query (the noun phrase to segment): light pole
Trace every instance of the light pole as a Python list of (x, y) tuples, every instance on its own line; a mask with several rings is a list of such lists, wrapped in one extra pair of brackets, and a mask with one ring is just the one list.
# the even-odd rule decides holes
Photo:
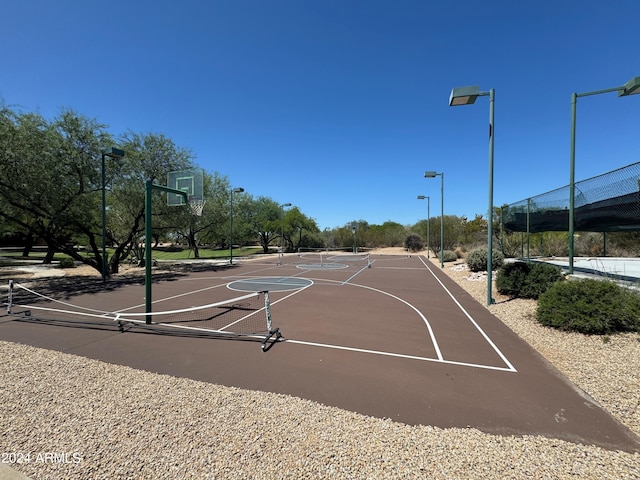
[(449, 106), (456, 106), (472, 104), (475, 102), (478, 96), (489, 96), (489, 105), (490, 109), (489, 122), (489, 164), (488, 209), (487, 218), (488, 226), (487, 279), (488, 283), (487, 292), (487, 305), (491, 305), (494, 301), (492, 294), (492, 272), (493, 234), (493, 188), (494, 166), (494, 108), (495, 90), (491, 89), (488, 91), (481, 92), (478, 86), (471, 86), (467, 87), (461, 87), (452, 89), (449, 101)]
[(418, 194), (417, 199), (422, 200), (426, 199), (427, 201), (427, 257), (429, 260), (430, 256), (430, 196), (419, 195)]
[(233, 193), (240, 193), (245, 192), (243, 188), (237, 187), (239, 188), (232, 188), (230, 191), (230, 265), (234, 264), (233, 263)]
[(125, 151), (112, 147), (102, 151), (101, 158), (102, 193), (102, 279), (103, 283), (106, 283), (107, 266), (108, 264), (106, 254), (106, 175), (105, 158), (109, 157), (117, 159), (121, 158), (125, 155)]
[(280, 205), (281, 210), (282, 214), (281, 219), (282, 219), (281, 226), (281, 243), (280, 247), (281, 249), (281, 253), (283, 253), (283, 249), (282, 249), (284, 241), (284, 207), (289, 207), (293, 204), (289, 203), (285, 203)]
[(571, 97), (571, 129), (570, 152), (569, 211), (569, 274), (573, 274), (574, 258), (574, 219), (575, 197), (575, 152), (576, 130), (576, 105), (578, 97), (589, 96), (617, 91), (619, 97), (640, 94), (640, 77), (634, 77), (624, 85), (617, 87), (601, 90), (583, 93), (573, 93)]
[(425, 178), (434, 178), (437, 176), (441, 176), (441, 214), (440, 237), (440, 258), (441, 268), (444, 268), (444, 258), (443, 254), (444, 250), (444, 172), (438, 173), (434, 171), (427, 171), (423, 174)]
[(352, 231), (354, 238), (353, 253), (356, 254), (357, 254), (357, 236), (356, 238), (357, 227), (356, 223), (353, 223), (352, 226)]

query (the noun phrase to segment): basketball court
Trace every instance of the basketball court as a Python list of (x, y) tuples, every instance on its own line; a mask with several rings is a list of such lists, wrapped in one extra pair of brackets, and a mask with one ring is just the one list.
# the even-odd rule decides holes
[[(424, 257), (321, 252), (304, 254), (290, 254), (231, 265), (212, 266), (188, 273), (153, 271), (153, 321), (158, 322), (155, 312), (185, 309), (268, 291), (268, 306), (254, 307), (260, 318), (267, 317), (282, 336), (270, 335), (265, 345), (263, 334), (227, 332), (217, 327), (210, 330), (173, 328), (170, 321), (156, 326), (126, 321), (129, 313), (145, 314), (145, 286), (138, 280), (119, 283), (114, 279), (104, 288), (99, 283), (49, 289), (47, 297), (65, 301), (65, 310), (80, 306), (112, 312), (108, 317), (85, 317), (34, 309), (26, 317), (17, 303), (11, 314), (0, 317), (0, 339), (42, 347), (150, 371), (236, 387), (291, 395), (365, 414), (405, 423), (449, 427), (473, 427), (492, 434), (538, 435), (629, 451), (640, 451), (639, 438), (579, 390), (529, 346)], [(36, 304), (43, 307), (52, 302), (40, 298)], [(187, 321), (192, 327), (203, 319)], [(287, 412), (274, 412), (275, 420)]]

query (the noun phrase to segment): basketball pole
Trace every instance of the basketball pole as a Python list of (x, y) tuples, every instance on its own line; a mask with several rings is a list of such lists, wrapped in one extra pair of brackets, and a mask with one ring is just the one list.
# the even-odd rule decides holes
[(151, 287), (152, 279), (151, 275), (152, 265), (151, 243), (152, 235), (152, 194), (154, 188), (163, 191), (180, 195), (184, 198), (185, 203), (188, 203), (188, 194), (184, 191), (175, 189), (160, 185), (154, 184), (151, 180), (147, 180), (145, 194), (145, 302), (146, 324), (150, 324), (152, 320), (151, 312), (152, 298), (152, 291)]

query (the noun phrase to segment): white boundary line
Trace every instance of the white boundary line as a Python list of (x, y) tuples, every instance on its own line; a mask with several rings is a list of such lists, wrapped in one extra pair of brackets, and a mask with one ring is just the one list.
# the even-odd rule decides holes
[(507, 366), (509, 371), (517, 372), (517, 371), (495, 344), (471, 316), (462, 306), (453, 295), (437, 277), (428, 264), (427, 264), (421, 256), (420, 259), (427, 269), (458, 307), (475, 327), (499, 356)]
[(287, 343), (340, 350), (361, 353), (365, 353), (398, 358), (415, 360), (461, 366), (508, 372), (514, 372), (514, 370), (508, 368), (454, 361), (445, 360), (440, 358), (438, 359), (433, 358), (402, 354), (373, 350), (350, 347), (312, 342), (286, 339), (282, 342)]

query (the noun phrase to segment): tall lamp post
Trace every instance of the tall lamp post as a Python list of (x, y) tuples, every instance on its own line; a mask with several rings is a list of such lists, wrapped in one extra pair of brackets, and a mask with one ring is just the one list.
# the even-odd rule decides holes
[(478, 86), (466, 86), (452, 89), (449, 101), (449, 106), (457, 106), (473, 104), (479, 96), (489, 96), (489, 105), (490, 109), (489, 122), (489, 164), (488, 209), (487, 217), (488, 227), (487, 280), (488, 284), (487, 289), (487, 305), (491, 305), (494, 301), (492, 294), (492, 277), (493, 229), (493, 188), (494, 166), (494, 108), (495, 90), (481, 91)]
[(440, 258), (441, 268), (444, 268), (444, 258), (443, 254), (444, 250), (444, 172), (438, 173), (434, 171), (427, 171), (423, 174), (425, 178), (434, 178), (437, 176), (441, 176), (441, 215), (440, 238)]
[(430, 196), (418, 195), (416, 199), (421, 200), (427, 199), (427, 257), (429, 260), (430, 256)]
[(233, 263), (233, 193), (240, 193), (245, 192), (243, 188), (237, 187), (239, 188), (232, 188), (230, 191), (230, 265), (234, 264)]
[(293, 204), (289, 203), (285, 203), (280, 205), (281, 211), (282, 212), (281, 219), (282, 219), (281, 226), (281, 252), (283, 252), (282, 247), (283, 247), (284, 239), (284, 209), (285, 207), (289, 207)]
[(575, 197), (575, 152), (576, 130), (576, 105), (578, 97), (589, 96), (617, 91), (619, 97), (640, 94), (640, 77), (634, 77), (622, 86), (601, 90), (583, 93), (573, 93), (571, 99), (571, 129), (570, 152), (569, 213), (569, 274), (573, 274), (574, 258), (574, 219)]
[(105, 158), (109, 157), (117, 159), (121, 158), (125, 155), (125, 151), (112, 147), (102, 151), (101, 158), (102, 193), (102, 279), (103, 283), (106, 283), (107, 273), (107, 265), (108, 265), (106, 253), (106, 175)]
[(356, 237), (357, 231), (357, 227), (356, 223), (353, 223), (352, 226), (352, 231), (354, 238), (353, 253), (356, 254), (357, 254), (357, 235)]

